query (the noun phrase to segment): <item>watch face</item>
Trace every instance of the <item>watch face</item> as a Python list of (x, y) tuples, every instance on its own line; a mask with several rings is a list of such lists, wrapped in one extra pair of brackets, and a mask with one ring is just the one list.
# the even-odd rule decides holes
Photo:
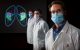
[(14, 23), (16, 19), (22, 27), (25, 27), (26, 26), (27, 18), (26, 11), (22, 6), (18, 5), (14, 6), (16, 5), (13, 5), (11, 6), (6, 9), (5, 18), (5, 25), (8, 27), (12, 25), (13, 23), (13, 21)]

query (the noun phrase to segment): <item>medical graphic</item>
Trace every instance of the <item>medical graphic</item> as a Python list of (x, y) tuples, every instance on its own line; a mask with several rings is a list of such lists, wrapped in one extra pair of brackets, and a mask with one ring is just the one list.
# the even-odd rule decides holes
[(8, 27), (10, 27), (13, 23), (16, 19), (22, 27), (25, 27), (26, 26), (27, 18), (26, 10), (21, 6), (19, 5), (12, 5), (6, 9), (5, 16), (5, 25)]

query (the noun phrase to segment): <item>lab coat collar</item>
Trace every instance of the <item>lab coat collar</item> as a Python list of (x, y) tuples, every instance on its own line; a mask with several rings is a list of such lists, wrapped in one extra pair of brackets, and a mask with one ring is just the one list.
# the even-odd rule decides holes
[(62, 30), (60, 31), (66, 33), (67, 33), (69, 26), (69, 24), (67, 20)]

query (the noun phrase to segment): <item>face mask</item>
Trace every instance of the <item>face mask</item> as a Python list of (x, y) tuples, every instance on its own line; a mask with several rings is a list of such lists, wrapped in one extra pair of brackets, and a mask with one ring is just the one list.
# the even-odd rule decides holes
[(29, 14), (29, 18), (32, 18), (32, 14), (29, 13), (28, 16)]
[(56, 24), (60, 24), (64, 19), (63, 14), (61, 13), (57, 13), (53, 14), (52, 12), (51, 16), (51, 20)]
[(39, 15), (34, 15), (34, 19), (37, 19), (35, 20), (39, 19)]

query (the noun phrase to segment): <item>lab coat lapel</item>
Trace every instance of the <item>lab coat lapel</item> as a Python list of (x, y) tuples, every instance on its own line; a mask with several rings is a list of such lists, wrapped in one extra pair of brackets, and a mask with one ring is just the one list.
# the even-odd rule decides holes
[[(62, 36), (66, 35), (64, 34), (67, 33), (68, 27), (68, 22), (66, 22), (66, 23), (61, 31), (56, 38), (54, 42), (53, 40), (53, 49), (54, 47), (55, 49), (60, 42), (62, 38), (63, 40)], [(59, 41), (59, 39), (60, 39), (60, 40)]]
[(60, 33), (63, 33), (61, 32), (66, 33), (68, 32), (69, 25), (68, 21), (67, 21)]
[[(53, 42), (54, 42), (53, 37), (53, 29), (51, 27), (49, 34), (51, 35), (48, 35), (49, 37), (47, 42), (49, 50), (51, 50)], [(49, 43), (49, 44), (48, 45), (48, 43)]]

